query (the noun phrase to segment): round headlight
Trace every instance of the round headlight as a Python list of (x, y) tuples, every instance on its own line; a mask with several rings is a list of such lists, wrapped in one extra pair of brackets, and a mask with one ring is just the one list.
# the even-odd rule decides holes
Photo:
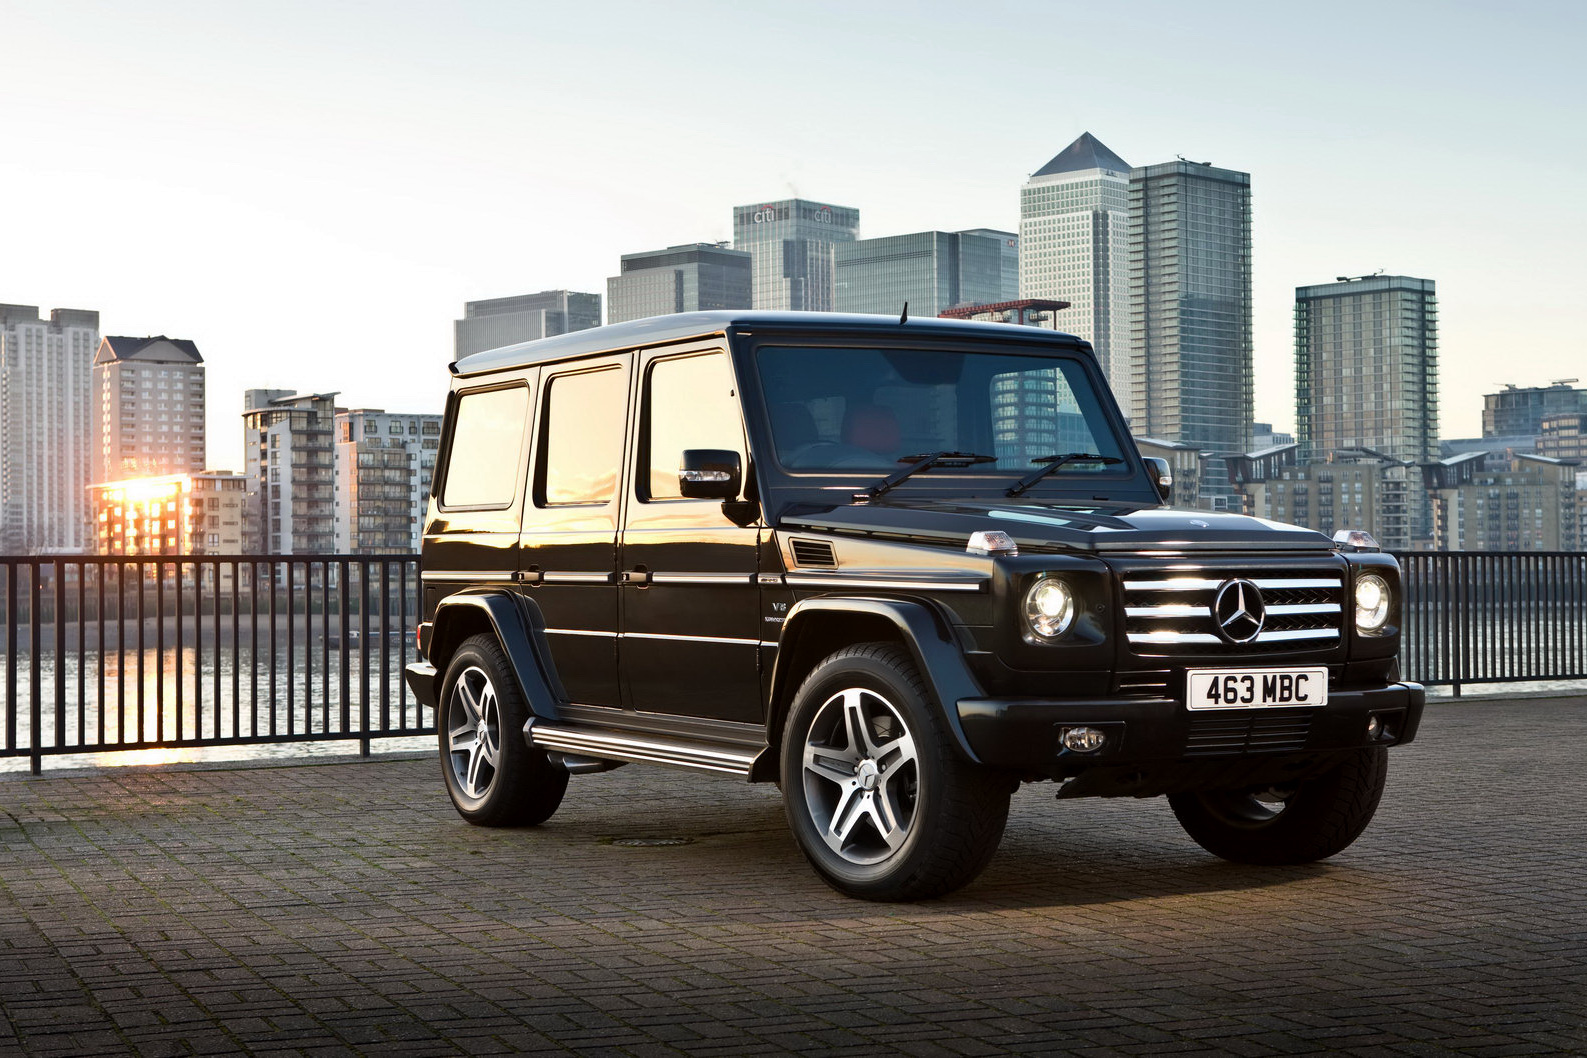
[(1362, 633), (1375, 633), (1383, 628), (1389, 617), (1391, 598), (1391, 590), (1386, 580), (1377, 574), (1368, 573), (1357, 577), (1355, 588), (1355, 626)]
[(1046, 577), (1037, 581), (1026, 593), (1023, 607), (1026, 624), (1033, 633), (1044, 638), (1054, 638), (1066, 632), (1074, 620), (1075, 610), (1073, 594), (1065, 581), (1052, 577)]

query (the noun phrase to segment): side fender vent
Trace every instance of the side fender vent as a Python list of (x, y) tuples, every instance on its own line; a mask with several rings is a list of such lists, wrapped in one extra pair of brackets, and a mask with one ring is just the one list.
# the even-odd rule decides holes
[(796, 565), (801, 567), (836, 568), (837, 563), (833, 546), (827, 541), (800, 539), (793, 539), (790, 544)]

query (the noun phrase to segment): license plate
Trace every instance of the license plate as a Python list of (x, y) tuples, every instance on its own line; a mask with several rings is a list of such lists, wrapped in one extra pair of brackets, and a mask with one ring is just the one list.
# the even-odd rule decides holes
[(1315, 707), (1325, 705), (1327, 700), (1328, 670), (1324, 667), (1309, 668), (1240, 670), (1231, 669), (1187, 670), (1186, 707), (1195, 710), (1273, 707)]

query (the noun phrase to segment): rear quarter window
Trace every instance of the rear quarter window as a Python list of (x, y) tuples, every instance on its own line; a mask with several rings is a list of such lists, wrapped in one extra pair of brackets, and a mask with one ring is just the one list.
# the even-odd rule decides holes
[(516, 494), (519, 468), (524, 462), (522, 450), (529, 399), (528, 388), (521, 386), (461, 394), (456, 407), (455, 423), (444, 472), (440, 501), (443, 508), (503, 508), (511, 506)]

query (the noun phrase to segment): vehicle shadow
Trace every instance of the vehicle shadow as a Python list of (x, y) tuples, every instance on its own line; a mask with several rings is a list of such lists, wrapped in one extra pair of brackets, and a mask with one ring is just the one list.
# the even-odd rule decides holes
[[(1324, 863), (1281, 867), (1254, 867), (1227, 863), (1203, 851), (1181, 832), (1164, 799), (1052, 803), (1052, 786), (1021, 790), (998, 852), (983, 873), (963, 890), (909, 906), (921, 913), (1087, 906), (1271, 889), (1361, 869)], [(807, 863), (787, 827), (780, 802), (769, 788), (768, 795), (713, 800), (709, 811), (691, 811), (682, 798), (653, 801), (646, 817), (616, 819), (594, 807), (562, 813), (540, 829), (521, 831), (501, 852), (514, 847), (528, 857), (574, 856), (600, 873), (632, 878), (649, 890), (674, 894), (677, 922), (691, 921), (695, 907), (710, 905), (709, 920), (763, 920), (768, 913), (811, 921), (837, 915), (868, 915), (891, 906), (852, 899), (829, 888)], [(735, 899), (720, 904), (713, 895), (732, 893)]]

